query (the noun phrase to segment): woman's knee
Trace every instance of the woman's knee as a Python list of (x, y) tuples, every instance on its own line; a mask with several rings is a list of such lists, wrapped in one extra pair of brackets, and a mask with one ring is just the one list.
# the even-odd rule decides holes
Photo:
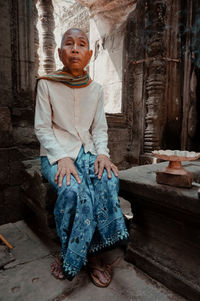
[(56, 206), (54, 208), (54, 214), (61, 213), (61, 210), (64, 214), (65, 208), (67, 208), (69, 209), (75, 207), (77, 202), (77, 191), (73, 189), (71, 189), (68, 185), (60, 190), (58, 198), (56, 202)]
[(71, 188), (65, 188), (63, 192), (63, 197), (66, 199), (75, 201), (77, 197), (77, 192)]
[(115, 183), (117, 183), (119, 181), (118, 177), (115, 176), (112, 170), (111, 171), (111, 178), (108, 178), (108, 174), (106, 169), (105, 168), (102, 175), (102, 179), (105, 180), (107, 179), (113, 181)]

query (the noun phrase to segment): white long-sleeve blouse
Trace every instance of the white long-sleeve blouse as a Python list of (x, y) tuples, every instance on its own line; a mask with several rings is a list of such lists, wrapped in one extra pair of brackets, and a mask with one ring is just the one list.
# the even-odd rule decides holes
[(89, 86), (82, 88), (70, 88), (62, 83), (50, 81), (41, 78), (38, 83), (35, 112), (35, 121), (34, 123), (35, 133), (40, 143), (40, 156), (47, 156), (51, 165), (60, 159), (66, 157), (71, 157), (74, 161), (77, 157), (81, 147), (83, 145), (85, 153), (89, 151), (94, 155), (103, 154), (109, 157), (109, 151), (107, 145), (108, 141), (107, 128), (107, 124), (104, 109), (104, 99), (102, 86), (94, 81), (91, 82)]

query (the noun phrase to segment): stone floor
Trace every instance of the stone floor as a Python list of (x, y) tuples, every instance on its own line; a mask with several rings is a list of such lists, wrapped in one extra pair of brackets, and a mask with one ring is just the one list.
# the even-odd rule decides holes
[(7, 254), (2, 255), (6, 249), (1, 243), (0, 256), (0, 301), (59, 301), (63, 300), (74, 301), (98, 301), (102, 300), (107, 301), (134, 301), (182, 301), (186, 300), (175, 294), (159, 283), (152, 279), (132, 265), (124, 261), (122, 248), (107, 252), (106, 257), (107, 262), (113, 262), (113, 280), (108, 288), (102, 289), (94, 286), (90, 281), (85, 270), (81, 271), (77, 277), (71, 282), (65, 280), (63, 281), (57, 280), (51, 275), (49, 267), (59, 249), (59, 244), (49, 240), (40, 235), (36, 234), (24, 221), (19, 221), (15, 223), (11, 223), (0, 226), (0, 232), (9, 242), (14, 247), (11, 252), (10, 256)]

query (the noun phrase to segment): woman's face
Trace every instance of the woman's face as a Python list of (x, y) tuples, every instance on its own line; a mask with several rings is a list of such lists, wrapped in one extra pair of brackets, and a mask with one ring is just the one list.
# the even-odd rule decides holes
[(70, 29), (64, 34), (64, 38), (63, 38), (61, 47), (62, 48), (58, 49), (59, 53), (60, 60), (61, 60), (65, 68), (64, 69), (75, 76), (82, 75), (85, 67), (89, 62), (92, 55), (92, 50), (89, 50), (89, 47), (88, 40), (85, 34), (81, 31), (77, 29)]

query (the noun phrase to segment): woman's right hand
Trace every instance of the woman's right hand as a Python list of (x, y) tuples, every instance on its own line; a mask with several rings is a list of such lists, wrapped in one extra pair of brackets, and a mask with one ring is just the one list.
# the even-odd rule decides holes
[(70, 180), (71, 174), (74, 176), (78, 184), (79, 183), (80, 185), (81, 181), (81, 180), (79, 176), (73, 161), (71, 158), (67, 157), (58, 160), (58, 167), (57, 172), (55, 176), (55, 183), (59, 185), (60, 188), (62, 185), (63, 179), (66, 174), (66, 183), (68, 187), (70, 184)]

